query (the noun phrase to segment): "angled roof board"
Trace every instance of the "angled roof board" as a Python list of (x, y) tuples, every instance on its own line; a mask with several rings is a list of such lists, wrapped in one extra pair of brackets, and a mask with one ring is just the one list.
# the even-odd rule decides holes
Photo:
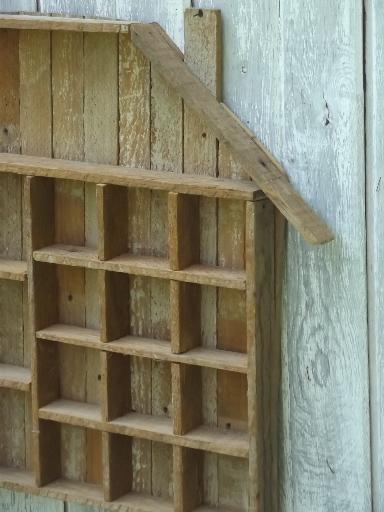
[(216, 100), (209, 90), (192, 72), (175, 49), (173, 43), (158, 24), (152, 24), (132, 24), (131, 29), (132, 39), (135, 45), (145, 54), (167, 82), (178, 92), (185, 102), (199, 114), (209, 125), (219, 139), (228, 143), (245, 167), (246, 171), (287, 219), (302, 235), (309, 243), (320, 244), (333, 240), (333, 234), (324, 222), (293, 188), (280, 164), (271, 156), (256, 138), (251, 136), (248, 129), (222, 104)]
[(204, 119), (216, 135), (218, 139), (227, 143), (243, 164), (247, 173), (293, 226), (298, 230), (307, 241), (313, 244), (321, 244), (331, 241), (335, 236), (326, 224), (303, 199), (293, 187), (282, 167), (241, 121), (216, 99), (205, 85), (195, 76), (183, 59), (183, 55), (165, 31), (156, 23), (147, 24), (105, 20), (90, 20), (70, 18), (1, 14), (0, 19), (0, 27), (4, 28), (114, 32), (131, 32), (132, 40), (162, 76), (184, 101)]

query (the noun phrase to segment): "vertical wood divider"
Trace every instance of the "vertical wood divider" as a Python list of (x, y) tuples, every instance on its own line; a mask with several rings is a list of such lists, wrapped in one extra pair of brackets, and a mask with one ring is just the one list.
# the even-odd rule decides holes
[[(126, 252), (127, 230), (127, 192), (125, 188), (116, 186), (100, 184), (96, 188), (96, 196), (98, 216), (98, 256), (100, 260), (107, 260)], [(100, 332), (101, 342), (107, 343), (129, 333), (129, 275), (104, 271), (99, 271), (100, 308), (101, 326)], [(110, 421), (129, 412), (131, 408), (131, 373), (129, 357), (118, 354), (113, 354), (102, 351), (100, 355), (101, 373), (101, 391), (102, 417), (103, 421)], [(103, 465), (103, 487), (105, 501), (111, 501), (117, 499), (132, 490), (132, 441), (130, 437), (103, 432), (102, 437)]]
[(273, 465), (271, 448), (274, 434), (272, 427), (277, 414), (278, 400), (271, 401), (271, 390), (275, 386), (272, 380), (276, 374), (276, 368), (279, 364), (278, 360), (273, 360), (273, 328), (275, 319), (274, 310), (274, 231), (275, 225), (274, 206), (267, 200), (256, 202), (246, 202), (246, 267), (247, 283), (246, 298), (247, 320), (248, 378), (248, 404), (249, 452), (249, 510), (260, 511), (268, 511), (271, 493), (276, 492), (270, 479), (270, 469)]
[[(52, 384), (43, 381), (50, 378), (51, 373), (45, 371), (48, 361), (50, 348), (47, 352), (40, 353), (36, 339), (36, 331), (57, 322), (56, 275), (56, 268), (52, 265), (46, 265), (33, 261), (33, 251), (45, 246), (52, 244), (54, 238), (53, 185), (52, 180), (44, 178), (26, 177), (24, 185), (24, 195), (26, 202), (26, 221), (27, 225), (26, 246), (26, 251), (28, 270), (28, 289), (30, 313), (32, 348), (32, 413), (33, 435), (33, 455), (36, 485), (42, 486), (60, 477), (61, 471), (60, 444), (60, 427), (58, 423), (44, 421), (39, 419), (39, 407), (46, 404), (50, 397), (45, 392)], [(57, 364), (57, 359), (53, 352), (51, 361)], [(55, 386), (50, 390), (55, 394)]]
[[(185, 10), (184, 19), (184, 31), (185, 41), (184, 60), (191, 69), (210, 90), (220, 102), (222, 94), (222, 56), (221, 15), (219, 10), (190, 8)], [(218, 170), (218, 142), (214, 134), (202, 119), (185, 105), (184, 112), (184, 173), (217, 176)], [(213, 198), (200, 198), (200, 259), (203, 264), (217, 265), (217, 200)], [(200, 288), (201, 316), (200, 343), (207, 348), (217, 348), (217, 289), (209, 286)], [(204, 422), (212, 426), (217, 426), (217, 372), (202, 367), (201, 371), (204, 393), (202, 406)], [(205, 453), (203, 468), (204, 480), (211, 483), (202, 490), (203, 500), (218, 506), (218, 458), (216, 454)], [(184, 494), (184, 510), (189, 510), (188, 500)]]

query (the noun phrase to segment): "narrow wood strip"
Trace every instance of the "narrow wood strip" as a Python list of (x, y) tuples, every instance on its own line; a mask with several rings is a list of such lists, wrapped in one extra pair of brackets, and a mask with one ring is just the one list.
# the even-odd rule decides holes
[(27, 263), (23, 261), (0, 259), (0, 279), (4, 279), (20, 281), (24, 281), (27, 276)]
[(194, 429), (183, 436), (173, 435), (172, 420), (167, 417), (152, 416), (135, 413), (131, 413), (109, 422), (102, 421), (100, 406), (96, 405), (60, 399), (39, 409), (39, 417), (43, 419), (78, 426), (155, 441), (168, 444), (187, 447), (242, 458), (248, 458), (248, 436), (244, 433), (224, 430), (203, 426)]
[(40, 16), (21, 14), (22, 15), (0, 14), (0, 27), (9, 29), (48, 30), (78, 31), (87, 32), (125, 32), (129, 30), (129, 22), (123, 21), (117, 21), (97, 19), (72, 18), (49, 16)]
[(127, 336), (105, 344), (100, 343), (100, 336), (97, 330), (81, 328), (62, 324), (56, 324), (39, 331), (35, 334), (39, 340), (54, 341), (110, 352), (177, 363), (192, 365), (225, 370), (230, 372), (247, 373), (247, 355), (245, 354), (224, 350), (212, 349), (201, 347), (194, 348), (182, 354), (172, 353), (169, 341), (166, 341), (135, 336)]
[(0, 364), (0, 388), (14, 389), (20, 391), (29, 392), (31, 387), (31, 370), (26, 368), (13, 365), (4, 364)]
[(224, 268), (205, 265), (193, 265), (187, 269), (176, 271), (170, 269), (167, 259), (145, 256), (140, 256), (125, 254), (107, 261), (99, 261), (95, 250), (85, 247), (79, 247), (60, 245), (55, 245), (34, 251), (34, 260), (42, 262), (93, 269), (97, 269), (158, 278), (212, 286), (245, 290), (245, 271), (229, 270)]
[(247, 310), (247, 347), (249, 360), (248, 379), (248, 422), (250, 447), (249, 470), (249, 510), (272, 511), (273, 498), (278, 483), (276, 476), (278, 429), (278, 397), (280, 386), (280, 340), (273, 336), (275, 318), (274, 307), (274, 247), (275, 237), (274, 228), (275, 220), (273, 206), (267, 200), (264, 204), (246, 203), (246, 256), (247, 290), (246, 294)]
[(104, 491), (104, 497), (106, 501), (113, 501), (131, 492), (132, 488), (132, 440), (130, 437), (104, 432), (102, 433), (103, 453), (103, 469)]
[(173, 270), (179, 270), (200, 262), (200, 206), (199, 197), (180, 194), (171, 191), (168, 196), (169, 235), (169, 247), (170, 265)]
[(174, 499), (175, 512), (193, 512), (202, 503), (203, 495), (203, 455), (202, 451), (192, 450), (174, 445), (173, 450), (174, 484), (175, 488), (175, 501)]
[(7, 172), (25, 175), (49, 177), (83, 181), (93, 183), (108, 184), (157, 190), (172, 191), (185, 194), (202, 195), (209, 197), (229, 198), (243, 200), (252, 200), (262, 198), (262, 194), (254, 183), (250, 182), (222, 179), (206, 176), (181, 175), (176, 173), (153, 171), (146, 169), (141, 169), (103, 164), (56, 159), (0, 153), (0, 172)]
[(202, 424), (202, 382), (201, 369), (196, 366), (190, 366), (179, 364), (172, 364), (172, 374), (173, 412), (173, 424), (174, 434), (179, 435), (184, 435)]
[(138, 24), (131, 27), (131, 33), (133, 42), (151, 61), (155, 69), (185, 102), (190, 107), (207, 122), (220, 141), (227, 142), (243, 163), (247, 172), (260, 187), (275, 205), (308, 242), (316, 244), (324, 243), (333, 239), (333, 234), (325, 223), (292, 187), (283, 169), (258, 141), (255, 137), (251, 137), (248, 131), (237, 118), (230, 114), (217, 100), (214, 96), (192, 72), (176, 52), (169, 38), (166, 38), (157, 24)]

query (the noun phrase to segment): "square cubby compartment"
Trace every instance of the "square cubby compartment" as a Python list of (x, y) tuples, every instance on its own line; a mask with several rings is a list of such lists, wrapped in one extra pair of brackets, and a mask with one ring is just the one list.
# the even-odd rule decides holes
[(168, 200), (166, 192), (122, 187), (111, 185), (103, 185), (98, 187), (98, 200), (100, 204), (102, 213), (101, 218), (102, 241), (101, 246), (101, 259), (106, 260), (123, 255), (136, 261), (146, 261), (155, 263), (156, 259), (163, 260), (168, 258)]
[(35, 217), (43, 217), (38, 219), (40, 232), (38, 238), (39, 246), (33, 249), (41, 249), (45, 246), (59, 245), (64, 249), (71, 249), (72, 253), (77, 248), (85, 247), (96, 252), (98, 245), (98, 221), (96, 197), (96, 185), (70, 180), (47, 178), (37, 178), (32, 184), (31, 203)]
[(183, 354), (188, 358), (200, 365), (225, 370), (237, 371), (244, 374), (247, 370), (246, 294), (244, 290), (221, 288), (171, 281), (172, 328), (171, 332), (172, 348), (174, 353)]
[(74, 423), (77, 419), (94, 422), (101, 421), (101, 398), (102, 380), (101, 355), (100, 351), (58, 342), (45, 340), (37, 340), (37, 360), (36, 365), (38, 406), (51, 418), (50, 414), (57, 414), (59, 418), (69, 418)]
[(58, 485), (68, 488), (75, 492), (90, 492), (101, 501), (103, 497), (103, 465), (102, 432), (80, 426), (76, 426), (54, 420), (39, 419), (39, 477), (40, 484), (44, 485), (56, 481)]
[(9, 470), (28, 471), (32, 471), (32, 455), (31, 451), (32, 441), (31, 405), (30, 400), (30, 395), (17, 390), (0, 388), (1, 417), (0, 422), (0, 472)]
[(237, 455), (245, 454), (247, 449), (248, 415), (247, 378), (245, 374), (208, 368), (202, 368), (198, 366), (172, 363), (172, 372), (174, 434), (179, 435), (187, 435), (193, 431), (200, 430), (205, 446), (209, 446), (219, 453), (226, 453), (230, 442), (230, 454)]
[(149, 510), (157, 510), (163, 512), (169, 512), (173, 510), (172, 504), (173, 494), (173, 453), (172, 446), (158, 442), (130, 437), (119, 434), (105, 434), (107, 459), (106, 463), (108, 479), (106, 483), (106, 500), (111, 501), (118, 499), (120, 504), (132, 505), (136, 503), (141, 506), (145, 503)]
[[(98, 333), (100, 321), (100, 292), (99, 271), (85, 269), (80, 267), (44, 263), (35, 261), (33, 266), (35, 294), (35, 314), (36, 332), (51, 326), (69, 326), (81, 329), (87, 328), (93, 337)], [(59, 341), (62, 334), (65, 338), (65, 332), (57, 332)], [(76, 336), (76, 328), (71, 335)]]
[[(172, 268), (178, 270), (199, 264), (212, 267), (223, 267), (234, 272), (233, 278), (236, 279), (236, 272), (244, 270), (245, 264), (245, 202), (227, 199), (221, 199), (203, 198), (187, 194), (169, 193), (170, 257)], [(223, 277), (227, 275), (217, 273), (217, 278)], [(226, 277), (230, 278), (230, 274)]]
[(135, 354), (134, 347), (137, 347), (137, 354), (150, 356), (157, 346), (162, 349), (170, 345), (170, 285), (168, 280), (110, 272), (105, 272), (102, 276), (103, 296), (106, 303), (102, 317), (102, 340), (108, 342), (119, 340), (122, 347), (126, 345), (127, 349), (132, 348), (130, 353)]
[(175, 478), (175, 501), (182, 511), (187, 505), (189, 511), (200, 510), (227, 510), (233, 512), (244, 512), (249, 510), (248, 492), (249, 480), (247, 459), (224, 455), (220, 455), (193, 449), (176, 447), (174, 454)]
[(27, 296), (27, 287), (26, 282), (0, 279), (0, 385), (6, 387), (25, 391), (29, 391), (31, 382), (30, 361), (30, 350), (27, 333), (22, 325), (28, 321), (28, 310), (26, 302)]
[(142, 432), (149, 432), (154, 439), (161, 437), (161, 433), (164, 428), (172, 435), (172, 420), (171, 364), (167, 362), (116, 353), (103, 353), (103, 370), (105, 391), (104, 416), (107, 421), (112, 421), (123, 428), (137, 427), (138, 434)]

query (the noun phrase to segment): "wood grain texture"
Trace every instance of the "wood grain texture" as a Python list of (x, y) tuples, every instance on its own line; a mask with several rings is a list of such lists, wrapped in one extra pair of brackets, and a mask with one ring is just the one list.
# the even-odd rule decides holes
[[(119, 159), (120, 165), (128, 166), (133, 165), (139, 169), (150, 168), (150, 97), (151, 93), (150, 70), (150, 63), (132, 43), (129, 34), (119, 34), (119, 114), (120, 118), (119, 131), (120, 152)], [(145, 215), (151, 209), (151, 190), (129, 189), (127, 193), (128, 210), (126, 219), (127, 235), (125, 242), (128, 250), (131, 254), (150, 254), (151, 242), (151, 224), (150, 215)], [(129, 279), (129, 298), (130, 302), (129, 333), (138, 336), (151, 336), (151, 319), (148, 305), (151, 284), (149, 279), (132, 275)], [(139, 357), (131, 357), (132, 409), (143, 414), (152, 414), (152, 361)], [(132, 489), (137, 492), (152, 493), (152, 448), (148, 440), (132, 439)]]
[(284, 409), (281, 466), (283, 472), (282, 511), (294, 511), (334, 509), (358, 511), (370, 508), (370, 489), (367, 376), (365, 263), (363, 139), (361, 4), (340, 3), (335, 10), (335, 4), (294, 1), (258, 2), (240, 1), (236, 13), (229, 1), (198, 0), (198, 7), (221, 7), (224, 21), (224, 100), (282, 161), (295, 185), (316, 209), (323, 214), (338, 236), (338, 243), (314, 252), (290, 233), (288, 257), (284, 295), (283, 397)]
[(384, 455), (383, 435), (384, 409), (383, 403), (384, 391), (383, 369), (384, 365), (384, 348), (382, 336), (384, 321), (384, 313), (382, 267), (384, 232), (381, 220), (383, 213), (382, 167), (384, 159), (383, 147), (381, 142), (383, 135), (384, 123), (383, 112), (381, 107), (383, 99), (384, 68), (382, 58), (384, 50), (383, 23), (384, 16), (383, 5), (374, 0), (365, 3), (366, 16), (365, 48), (366, 68), (366, 92), (365, 96), (366, 114), (366, 158), (367, 226), (368, 288), (369, 352), (370, 388), (371, 438), (372, 495), (373, 511), (378, 512), (384, 508), (384, 495), (383, 491), (384, 475), (383, 459)]
[(22, 11), (25, 12), (36, 12), (36, 0), (0, 0), (0, 12), (6, 12), (13, 13)]

